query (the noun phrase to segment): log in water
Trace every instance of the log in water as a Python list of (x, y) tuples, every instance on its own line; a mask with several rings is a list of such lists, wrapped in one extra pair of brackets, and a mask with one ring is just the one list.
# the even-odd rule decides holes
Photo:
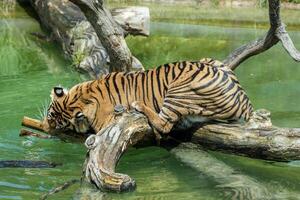
[(53, 168), (61, 164), (54, 163), (52, 162), (44, 161), (40, 161), (22, 160), (2, 160), (4, 161), (0, 161), (0, 168)]

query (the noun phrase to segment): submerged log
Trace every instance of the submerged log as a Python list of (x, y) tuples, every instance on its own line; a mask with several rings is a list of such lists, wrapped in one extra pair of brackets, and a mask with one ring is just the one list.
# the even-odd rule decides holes
[(292, 192), (287, 188), (282, 188), (279, 190), (272, 187), (267, 187), (266, 185), (255, 178), (244, 174), (238, 170), (236, 170), (222, 161), (216, 158), (200, 146), (193, 143), (183, 143), (170, 151), (175, 157), (185, 164), (207, 177), (213, 180), (216, 184), (215, 188), (218, 195), (217, 199), (263, 199), (267, 200), (276, 199), (299, 199), (299, 192)]
[(39, 134), (41, 133), (36, 133), (32, 131), (25, 129), (21, 129), (20, 132), (19, 136), (23, 137), (26, 136), (31, 136), (43, 139), (50, 139), (54, 137), (50, 135)]
[[(39, 0), (30, 0), (40, 19), (41, 23), (46, 29), (51, 31), (51, 38), (54, 38), (61, 45), (66, 56), (71, 60), (73, 65), (80, 71), (88, 74), (90, 78), (97, 78), (104, 74), (106, 74), (111, 71), (109, 57), (107, 51), (101, 43), (94, 29), (77, 6), (69, 1), (55, 0), (37, 1)], [(130, 7), (128, 8), (121, 8), (112, 10), (112, 16), (122, 29), (120, 28), (121, 34), (128, 35), (126, 34), (149, 36), (149, 28), (150, 22), (149, 9), (145, 7)], [(141, 69), (142, 67), (141, 63), (134, 57), (132, 57), (132, 69)]]
[(41, 200), (45, 200), (50, 196), (54, 194), (64, 190), (68, 188), (76, 183), (78, 183), (81, 181), (78, 179), (73, 179), (71, 180), (66, 182), (61, 185), (58, 186), (52, 189), (48, 192), (47, 193), (42, 195), (40, 199)]
[(2, 160), (4, 161), (0, 161), (0, 168), (54, 168), (59, 165), (61, 165), (62, 164), (52, 163), (54, 162), (40, 161), (22, 160)]
[(203, 150), (201, 146), (198, 146), (192, 143), (183, 143), (169, 151), (179, 160), (195, 170), (208, 177), (212, 179), (216, 182), (217, 186), (218, 194), (220, 199), (271, 199), (272, 195), (264, 185), (256, 180), (235, 170), (231, 167), (227, 165), (223, 162), (215, 158), (207, 152)]

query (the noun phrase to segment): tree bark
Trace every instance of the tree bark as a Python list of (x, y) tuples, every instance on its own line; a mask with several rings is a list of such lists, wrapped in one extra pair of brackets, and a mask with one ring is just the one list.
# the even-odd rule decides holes
[[(40, 19), (41, 23), (46, 29), (51, 31), (51, 38), (57, 41), (62, 47), (67, 58), (71, 59), (72, 63), (78, 71), (89, 74), (89, 78), (97, 79), (102, 75), (114, 70), (115, 64), (113, 68), (110, 68), (110, 62), (114, 63), (114, 61), (109, 58), (109, 53), (100, 41), (94, 29), (79, 8), (69, 1), (55, 0), (47, 0), (43, 1), (33, 0), (29, 0), (36, 11)], [(149, 13), (149, 9), (145, 7), (131, 7), (112, 10), (113, 15), (112, 16), (118, 24), (114, 23), (118, 32), (122, 37), (127, 34), (147, 36), (149, 35), (150, 18)], [(135, 57), (131, 56), (132, 64), (131, 69), (137, 70), (142, 68), (142, 65)], [(118, 67), (120, 68), (125, 65), (119, 65)], [(116, 42), (112, 44), (118, 45)]]
[[(236, 124), (206, 124), (195, 132), (192, 136), (191, 142), (200, 144), (204, 147), (211, 149), (225, 150), (226, 151), (230, 150), (235, 153), (268, 160), (284, 161), (293, 160), (299, 160), (300, 156), (300, 129), (291, 129), (273, 127), (268, 114), (267, 110), (260, 110), (255, 112), (254, 118), (248, 123), (244, 125)], [(127, 175), (116, 173), (115, 168), (120, 158), (129, 146), (154, 139), (154, 134), (151, 130), (145, 115), (128, 112), (123, 113), (123, 114), (116, 116), (114, 121), (96, 135), (91, 136), (85, 141), (86, 146), (89, 150), (85, 161), (84, 176), (87, 181), (95, 185), (102, 190), (108, 190), (120, 192), (135, 189), (135, 183), (133, 179)], [(260, 185), (247, 176), (234, 174), (232, 169), (231, 169), (215, 159), (213, 159), (199, 147), (194, 153), (203, 159), (202, 164), (208, 164), (215, 167), (210, 169), (206, 166), (202, 172), (215, 179), (220, 184), (227, 184), (231, 178), (238, 179), (243, 179), (242, 185), (235, 191), (241, 198), (243, 195), (257, 197), (256, 195), (263, 196), (267, 194), (265, 188)], [(196, 156), (189, 157), (183, 153), (186, 150), (180, 150), (180, 155), (178, 155), (178, 147), (171, 151), (188, 163)], [(213, 176), (219, 169), (223, 169), (224, 174), (219, 176), (219, 173)], [(233, 187), (230, 189), (234, 190), (237, 188)], [(196, 146), (189, 144), (189, 147)]]
[(86, 17), (89, 22), (91, 23), (95, 30), (97, 35), (104, 47), (107, 51), (110, 58), (110, 72), (119, 71), (130, 71), (132, 64), (132, 56), (124, 38), (124, 33), (120, 26), (116, 23), (112, 16), (110, 12), (103, 4), (103, 0), (96, 0), (92, 1), (88, 0), (69, 0), (79, 7)]
[(225, 151), (246, 156), (268, 160), (282, 161), (299, 160), (300, 158), (300, 128), (283, 128), (272, 126), (270, 118), (270, 113), (265, 110), (257, 110), (249, 122), (245, 124), (229, 124), (217, 123), (205, 124), (194, 133), (191, 140), (193, 143), (197, 143), (210, 149)]
[(237, 67), (244, 61), (250, 57), (261, 53), (267, 50), (276, 44), (280, 41), (285, 49), (294, 60), (298, 62), (300, 61), (300, 53), (295, 47), (285, 28), (285, 25), (281, 22), (280, 13), (280, 0), (269, 0), (269, 15), (270, 27), (266, 35), (260, 38), (242, 46), (233, 51), (223, 62), (227, 65), (233, 70)]
[(105, 191), (106, 190), (120, 192), (134, 190), (136, 186), (135, 180), (125, 174), (116, 173), (115, 170), (117, 164), (120, 158), (129, 146), (133, 145), (144, 139), (147, 134), (149, 135), (151, 129), (147, 121), (146, 117), (141, 114), (124, 112), (126, 113), (115, 115), (115, 121), (113, 122), (107, 127), (96, 135), (91, 135), (86, 139), (85, 144), (88, 149), (88, 153), (86, 158), (84, 170), (84, 176), (87, 181), (93, 184), (98, 188)]

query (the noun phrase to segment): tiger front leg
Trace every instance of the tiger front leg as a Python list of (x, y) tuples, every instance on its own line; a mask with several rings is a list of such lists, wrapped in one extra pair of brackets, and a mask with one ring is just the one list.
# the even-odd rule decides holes
[(170, 132), (174, 124), (174, 123), (171, 122), (163, 118), (158, 114), (150, 108), (146, 106), (143, 102), (137, 101), (136, 101), (132, 103), (132, 107), (138, 111), (144, 114), (145, 114), (148, 119), (149, 122), (158, 132), (166, 134)]

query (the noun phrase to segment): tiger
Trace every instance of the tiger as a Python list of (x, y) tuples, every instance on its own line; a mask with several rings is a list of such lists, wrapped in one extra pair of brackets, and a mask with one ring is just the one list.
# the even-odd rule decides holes
[(211, 120), (240, 121), (248, 121), (253, 112), (253, 107), (247, 95), (241, 86), (236, 76), (232, 70), (220, 61), (209, 58), (205, 58), (198, 61), (187, 61), (175, 62), (162, 65), (156, 68), (143, 71), (123, 72), (116, 72), (110, 73), (96, 80), (87, 81), (73, 86), (69, 91), (60, 86), (54, 87), (51, 92), (52, 99), (49, 107), (47, 111), (47, 122), (52, 130), (74, 130), (78, 133), (86, 133), (90, 131), (97, 133), (102, 129), (107, 126), (114, 116), (114, 107), (121, 104), (124, 108), (133, 109), (144, 114), (147, 118), (149, 123), (155, 131), (161, 134), (165, 134), (169, 133), (180, 124), (184, 124), (185, 128), (194, 124)]

